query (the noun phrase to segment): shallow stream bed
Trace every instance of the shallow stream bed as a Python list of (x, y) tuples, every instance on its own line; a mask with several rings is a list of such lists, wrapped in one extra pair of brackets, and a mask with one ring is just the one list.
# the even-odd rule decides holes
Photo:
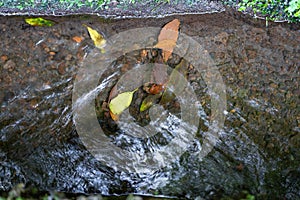
[[(267, 28), (264, 21), (252, 19), (230, 12), (212, 14), (173, 16), (158, 19), (154, 18), (142, 19), (105, 19), (93, 16), (43, 17), (57, 22), (53, 27), (33, 27), (24, 22), (25, 17), (0, 17), (0, 71), (0, 191), (7, 191), (19, 183), (24, 183), (42, 190), (49, 190), (78, 193), (110, 195), (134, 193), (149, 195), (157, 194), (172, 197), (193, 199), (197, 197), (205, 199), (217, 199), (228, 196), (238, 199), (244, 190), (260, 199), (300, 199), (300, 193), (300, 86), (300, 32), (299, 25), (280, 23), (269, 23)], [(158, 170), (146, 172), (116, 170), (108, 164), (95, 158), (79, 137), (75, 124), (72, 96), (75, 81), (81, 68), (97, 61), (106, 61), (105, 54), (96, 49), (83, 23), (103, 33), (109, 45), (122, 50), (125, 44), (113, 42), (121, 33), (138, 28), (152, 27), (157, 36), (148, 38), (150, 45), (155, 44), (160, 30), (166, 23), (176, 18), (180, 20), (179, 41), (182, 34), (201, 45), (201, 52), (210, 57), (221, 76), (226, 90), (226, 110), (222, 110), (225, 120), (223, 128), (218, 131), (215, 146), (207, 156), (200, 158), (198, 154), (204, 133), (209, 134), (212, 104), (212, 98), (207, 91), (207, 86), (200, 72), (190, 66), (187, 77), (190, 86), (197, 96), (197, 101), (203, 106), (198, 110), (199, 126), (195, 138), (188, 149), (180, 158)], [(121, 136), (124, 132), (110, 133), (111, 145), (121, 143), (120, 147), (132, 152), (142, 153), (152, 148), (152, 144), (156, 142), (162, 146), (173, 139), (172, 130), (147, 142)], [(113, 81), (117, 81), (121, 74), (147, 61), (141, 56), (141, 51), (136, 50), (125, 56), (119, 56), (99, 79), (103, 81), (115, 72), (119, 73)], [(98, 119), (102, 127), (109, 130), (117, 124), (101, 111)], [(179, 63), (178, 56), (174, 54), (167, 63), (172, 69)], [(102, 98), (107, 98), (114, 84), (108, 83), (106, 88), (102, 89)], [(178, 49), (188, 49), (196, 55), (199, 51), (191, 49), (182, 42)], [(140, 103), (137, 92), (132, 108), (128, 111), (134, 114), (134, 106)], [(176, 114), (179, 102), (173, 101), (170, 109)], [(190, 105), (194, 104), (193, 99), (186, 98), (185, 104)], [(160, 53), (149, 50), (148, 54), (155, 55)], [(152, 63), (160, 58), (148, 58)], [(81, 38), (79, 43), (74, 36)], [(94, 88), (86, 88), (87, 92)]]

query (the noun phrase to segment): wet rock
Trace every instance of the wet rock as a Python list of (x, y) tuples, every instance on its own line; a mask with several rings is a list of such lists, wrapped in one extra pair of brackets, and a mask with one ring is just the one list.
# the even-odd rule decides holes
[(4, 64), (3, 69), (7, 70), (11, 72), (12, 71), (16, 68), (16, 64), (13, 62), (15, 61), (9, 60)]
[(46, 47), (45, 46), (44, 51), (48, 53), (49, 51), (50, 53), (50, 48), (48, 47)]
[(65, 63), (62, 63), (58, 65), (58, 73), (62, 75), (66, 73), (65, 68), (66, 70), (66, 66)]
[(6, 102), (13, 98), (14, 98), (15, 94), (13, 92), (9, 91), (5, 92), (3, 99), (4, 102)]
[(73, 57), (73, 55), (72, 54), (68, 54), (65, 58), (66, 61), (70, 61)]
[(226, 32), (222, 32), (218, 34), (217, 34), (214, 39), (215, 39), (215, 40), (217, 43), (218, 45), (218, 42), (224, 45), (226, 45), (229, 38), (229, 34)]

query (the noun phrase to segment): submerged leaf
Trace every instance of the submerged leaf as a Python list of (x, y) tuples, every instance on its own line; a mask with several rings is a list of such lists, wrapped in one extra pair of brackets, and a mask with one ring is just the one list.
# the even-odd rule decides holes
[(162, 104), (166, 104), (172, 101), (176, 96), (173, 92), (174, 91), (172, 91), (168, 88), (167, 88), (162, 95), (162, 97), (159, 103)]
[(164, 92), (165, 86), (161, 84), (154, 84), (150, 87), (149, 92), (151, 94), (155, 94), (153, 95), (161, 93), (163, 90)]
[(110, 110), (109, 113), (111, 117), (114, 121), (118, 121), (119, 119), (119, 115), (113, 114)]
[(100, 49), (102, 53), (104, 53), (104, 49), (103, 48), (105, 47), (106, 43), (106, 41), (102, 35), (100, 34), (95, 30), (84, 24), (83, 24), (87, 29), (91, 38), (93, 41), (95, 46)]
[(129, 107), (132, 101), (133, 95), (136, 90), (137, 92), (137, 89), (133, 90), (135, 91), (127, 92), (125, 92), (118, 95), (110, 101), (109, 106), (109, 108), (112, 113), (112, 114), (117, 115), (121, 114), (125, 109)]
[(163, 84), (147, 83), (145, 83), (143, 87), (143, 90), (149, 94), (156, 95), (154, 94), (158, 94), (164, 91), (165, 87), (165, 85)]
[(116, 97), (118, 93), (117, 89), (117, 85), (118, 84), (114, 85), (110, 92), (108, 99), (108, 102), (112, 101), (110, 100)]
[(181, 61), (175, 68), (172, 72), (170, 76), (170, 78), (166, 86), (167, 89), (164, 90), (160, 103), (165, 104), (171, 101), (176, 97), (174, 93), (169, 89), (170, 87), (175, 86), (174, 90), (177, 90), (173, 92), (180, 93), (184, 90), (184, 89), (186, 86), (186, 82), (184, 81), (187, 76), (188, 62), (184, 59), (181, 60)]
[(154, 104), (156, 103), (158, 99), (162, 96), (161, 92), (160, 94), (152, 95), (147, 96), (143, 101), (140, 107), (140, 112), (142, 112), (148, 109)]
[(54, 25), (55, 23), (53, 21), (44, 19), (40, 17), (36, 18), (27, 18), (26, 17), (25, 22), (33, 26), (49, 26), (49, 27)]
[(80, 43), (83, 39), (83, 38), (79, 36), (76, 36), (72, 37), (72, 40), (77, 43)]
[(165, 25), (162, 29), (158, 37), (158, 43), (153, 47), (158, 48), (159, 48), (163, 50), (163, 58), (166, 63), (167, 61), (171, 55), (176, 45), (176, 44), (178, 37), (178, 31), (180, 23), (181, 22), (177, 19), (174, 19), (174, 20)]

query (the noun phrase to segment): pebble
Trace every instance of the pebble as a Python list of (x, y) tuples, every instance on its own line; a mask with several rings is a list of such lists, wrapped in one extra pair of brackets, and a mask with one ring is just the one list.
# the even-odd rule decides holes
[(61, 75), (65, 74), (66, 70), (65, 72), (66, 65), (65, 67), (65, 63), (61, 63), (60, 65), (59, 63), (58, 69), (58, 73)]
[(223, 32), (219, 33), (219, 34), (215, 36), (215, 41), (217, 41), (225, 45), (226, 45), (229, 37), (228, 33), (224, 32)]
[(271, 82), (270, 87), (274, 89), (278, 88), (278, 85), (276, 83), (272, 83)]
[(44, 51), (48, 53), (49, 51), (50, 53), (50, 48), (48, 47), (46, 47), (45, 46)]
[(16, 68), (16, 64), (11, 60), (9, 60), (4, 64), (3, 69), (10, 71), (12, 71)]
[(72, 54), (68, 54), (65, 58), (65, 60), (69, 61), (73, 58)]
[(3, 55), (0, 57), (1, 61), (6, 62), (8, 60), (8, 56), (4, 55)]

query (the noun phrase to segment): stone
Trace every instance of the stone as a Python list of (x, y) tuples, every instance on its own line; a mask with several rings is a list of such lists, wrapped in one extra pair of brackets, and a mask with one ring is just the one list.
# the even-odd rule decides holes
[(4, 64), (3, 69), (10, 71), (12, 71), (16, 68), (16, 64), (11, 60), (9, 60)]

